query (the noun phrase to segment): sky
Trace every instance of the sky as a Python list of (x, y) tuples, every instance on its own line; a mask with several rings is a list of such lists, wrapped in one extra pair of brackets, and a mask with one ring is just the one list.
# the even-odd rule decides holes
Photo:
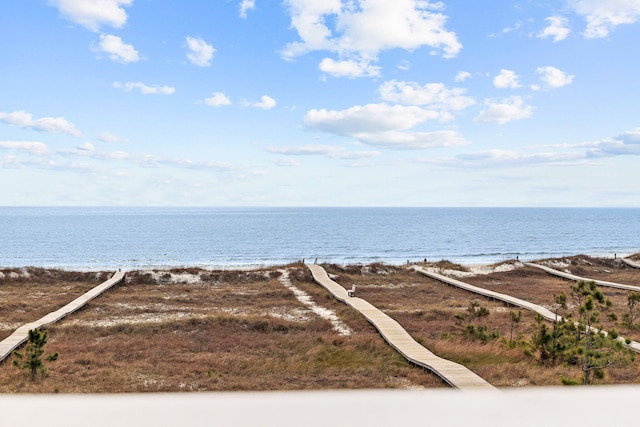
[(439, 0), (9, 0), (0, 3), (0, 206), (389, 206), (640, 207), (640, 52), (640, 0)]

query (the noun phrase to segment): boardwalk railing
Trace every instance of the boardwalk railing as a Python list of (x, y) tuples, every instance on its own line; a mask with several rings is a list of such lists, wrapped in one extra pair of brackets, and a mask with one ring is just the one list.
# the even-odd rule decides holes
[[(484, 296), (507, 303), (511, 305), (535, 312), (539, 314), (545, 319), (553, 322), (567, 320), (562, 317), (539, 305), (514, 297), (482, 288), (426, 270), (422, 267), (416, 266), (412, 266), (415, 270), (424, 275), (453, 286)], [(637, 353), (640, 353), (640, 343), (635, 341), (631, 341), (627, 343), (624, 337), (618, 337), (617, 339), (630, 349)], [(600, 331), (592, 326), (591, 330), (604, 333), (606, 335), (607, 331)]]
[(629, 259), (623, 258), (622, 257), (622, 261), (628, 265), (635, 268), (640, 268), (640, 263)]
[(354, 296), (350, 297), (346, 289), (329, 278), (326, 272), (320, 265), (306, 265), (310, 270), (315, 281), (326, 289), (337, 299), (345, 303), (361, 313), (380, 333), (388, 343), (408, 360), (431, 371), (453, 387), (462, 390), (497, 390), (493, 386), (467, 368), (454, 362), (438, 357), (414, 340), (399, 323), (365, 300)]
[(54, 323), (81, 308), (88, 302), (97, 297), (112, 287), (119, 283), (124, 279), (125, 273), (119, 270), (109, 279), (80, 296), (61, 308), (48, 314), (36, 321), (23, 325), (14, 331), (11, 335), (0, 342), (0, 362), (9, 356), (14, 350), (27, 341), (29, 330), (36, 329)]

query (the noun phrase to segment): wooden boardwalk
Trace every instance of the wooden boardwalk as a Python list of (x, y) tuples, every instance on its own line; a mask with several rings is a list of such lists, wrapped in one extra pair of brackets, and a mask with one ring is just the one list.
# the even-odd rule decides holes
[(556, 321), (556, 315), (551, 311), (539, 305), (511, 296), (475, 286), (425, 269), (419, 266), (413, 266), (412, 268), (418, 272), (426, 276), (442, 282), (468, 291), (480, 295), (496, 300), (504, 302), (510, 305), (526, 309), (537, 313), (547, 320), (552, 321)]
[[(450, 285), (484, 296), (497, 300), (502, 301), (508, 304), (538, 313), (547, 320), (552, 322), (565, 320), (562, 316), (557, 316), (551, 311), (546, 308), (528, 301), (468, 284), (464, 282), (441, 275), (427, 270), (419, 266), (412, 266), (415, 270), (424, 275)], [(640, 354), (640, 343), (632, 340), (628, 345), (623, 337), (618, 337), (618, 340), (624, 343), (626, 347)], [(596, 327), (591, 329), (597, 331)], [(607, 334), (606, 330), (601, 332)]]
[(583, 281), (590, 282), (592, 281), (601, 286), (621, 289), (633, 291), (640, 291), (640, 287), (636, 286), (628, 285), (612, 282), (604, 281), (582, 277), (568, 273), (535, 263), (525, 262), (524, 265), (544, 270), (545, 271), (550, 274), (570, 280), (575, 281)]
[(400, 324), (365, 300), (354, 296), (350, 298), (346, 289), (329, 278), (326, 272), (321, 266), (313, 264), (307, 266), (311, 272), (315, 281), (329, 291), (334, 297), (350, 306), (364, 315), (367, 320), (376, 328), (388, 343), (408, 360), (433, 372), (450, 385), (455, 388), (462, 390), (498, 390), (476, 374), (465, 367), (454, 362), (438, 357), (413, 339)]
[(27, 341), (29, 330), (39, 328), (54, 323), (81, 308), (88, 302), (97, 297), (112, 287), (119, 283), (124, 279), (125, 273), (121, 271), (117, 271), (111, 278), (80, 296), (61, 308), (31, 323), (23, 325), (14, 331), (11, 335), (0, 342), (0, 362), (9, 356), (14, 350)]
[(623, 258), (622, 257), (622, 261), (628, 265), (635, 268), (640, 268), (640, 263), (629, 259)]

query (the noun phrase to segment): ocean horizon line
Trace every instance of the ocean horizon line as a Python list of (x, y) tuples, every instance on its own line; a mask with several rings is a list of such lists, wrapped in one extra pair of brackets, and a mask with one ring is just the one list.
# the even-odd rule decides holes
[(563, 209), (640, 209), (640, 206), (552, 206), (510, 206), (506, 205), (484, 206), (458, 205), (427, 206), (417, 205), (324, 205), (320, 206), (312, 205), (201, 205), (107, 205), (103, 204), (87, 205), (0, 205), (0, 209), (47, 209), (51, 208), (56, 209), (163, 209), (546, 209), (550, 210)]

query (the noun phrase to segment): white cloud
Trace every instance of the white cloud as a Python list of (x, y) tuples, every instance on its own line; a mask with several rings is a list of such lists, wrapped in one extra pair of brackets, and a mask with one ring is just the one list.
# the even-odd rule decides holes
[(198, 66), (207, 67), (211, 65), (211, 61), (216, 50), (213, 46), (204, 41), (203, 39), (190, 37), (188, 36), (186, 39), (188, 50), (187, 57), (191, 63)]
[(384, 83), (380, 86), (379, 91), (383, 100), (408, 105), (430, 105), (443, 110), (461, 110), (475, 104), (474, 99), (463, 94), (467, 91), (461, 88), (448, 89), (443, 83), (429, 83), (421, 86), (417, 83), (413, 82), (404, 82), (392, 80)]
[(343, 147), (330, 146), (324, 145), (304, 145), (306, 146), (294, 147), (268, 147), (267, 151), (271, 153), (292, 156), (324, 156), (336, 159), (360, 159), (378, 156), (380, 153), (376, 151), (349, 151)]
[(511, 121), (527, 118), (532, 115), (533, 107), (524, 104), (524, 100), (519, 96), (513, 96), (499, 101), (489, 100), (485, 101), (486, 109), (481, 112), (474, 120), (474, 121), (482, 123), (490, 123), (505, 124)]
[(98, 139), (106, 143), (113, 143), (122, 142), (122, 138), (119, 137), (119, 136), (109, 132), (102, 132), (98, 135)]
[(358, 62), (354, 60), (341, 60), (337, 61), (330, 58), (324, 58), (319, 65), (319, 69), (325, 73), (335, 77), (347, 77), (351, 78), (360, 77), (372, 77), (380, 75), (380, 67), (371, 65), (369, 62), (365, 61)]
[(48, 153), (48, 149), (45, 143), (37, 142), (15, 141), (0, 141), (0, 149), (14, 150), (19, 151), (25, 151), (31, 154), (35, 155), (40, 156), (44, 155)]
[(521, 153), (515, 151), (494, 149), (486, 151), (463, 154), (456, 157), (456, 161), (451, 164), (463, 168), (477, 167), (489, 167), (493, 168), (500, 167), (519, 167), (529, 165), (544, 164), (573, 163), (584, 160), (584, 154), (580, 152), (566, 152)]
[(540, 32), (538, 35), (539, 38), (553, 37), (553, 42), (557, 42), (566, 39), (566, 38), (570, 32), (570, 28), (568, 26), (568, 19), (564, 17), (560, 16), (553, 16), (545, 18), (545, 21), (549, 22), (549, 25)]
[(511, 70), (501, 69), (499, 74), (494, 77), (493, 83), (496, 88), (511, 88), (511, 89), (520, 87), (519, 78), (515, 72)]
[(608, 157), (630, 155), (640, 155), (640, 128), (637, 128), (631, 131), (625, 132), (619, 135), (598, 141), (584, 143), (573, 145), (562, 146), (569, 148), (583, 147), (587, 149), (587, 156), (592, 157)]
[(83, 26), (92, 31), (98, 31), (101, 25), (108, 25), (113, 27), (120, 28), (124, 26), (127, 20), (127, 15), (122, 6), (130, 6), (134, 0), (50, 0), (51, 4), (58, 8), (63, 17), (71, 21)]
[(417, 106), (405, 106), (397, 105), (391, 106), (385, 103), (369, 104), (362, 106), (355, 106), (348, 109), (339, 111), (335, 110), (317, 109), (310, 110), (305, 116), (304, 123), (309, 128), (344, 136), (352, 136), (362, 133), (371, 133), (395, 130), (406, 130), (424, 122), (441, 118), (441, 114), (435, 111), (421, 108)]
[(145, 84), (141, 82), (125, 82), (127, 83), (114, 82), (113, 85), (114, 88), (122, 89), (125, 91), (130, 92), (137, 88), (142, 94), (155, 94), (170, 95), (175, 92), (175, 88), (164, 85), (162, 86), (157, 85), (151, 86)]
[(461, 154), (453, 158), (426, 161), (446, 166), (467, 168), (502, 167), (513, 167), (527, 165), (556, 164), (575, 164), (581, 162), (592, 161), (599, 158), (635, 155), (640, 155), (640, 128), (612, 137), (597, 141), (572, 144), (547, 145), (536, 147), (525, 147), (520, 151), (495, 149), (491, 150)]
[[(443, 4), (419, 0), (359, 0), (344, 2), (337, 0), (327, 0), (320, 2), (316, 0), (285, 0), (291, 19), (291, 25), (297, 32), (300, 40), (287, 44), (281, 55), (287, 60), (312, 51), (328, 51), (337, 53), (340, 59), (332, 64), (325, 62), (325, 68), (336, 69), (332, 65), (351, 60), (362, 69), (367, 69), (376, 62), (378, 53), (385, 50), (396, 49), (414, 50), (421, 47), (426, 46), (441, 52), (447, 58), (456, 56), (462, 47), (455, 33), (446, 30), (446, 16), (442, 14)], [(344, 74), (352, 78), (350, 73)]]
[(63, 133), (75, 136), (80, 136), (81, 134), (72, 123), (61, 117), (46, 117), (37, 119), (33, 119), (32, 115), (24, 111), (15, 111), (11, 113), (0, 112), (0, 121), (22, 128), (29, 128), (34, 130), (52, 133)]
[(339, 41), (339, 49), (375, 53), (383, 50), (397, 48), (412, 50), (424, 46), (442, 49), (444, 57), (452, 57), (457, 55), (461, 47), (454, 32), (445, 31), (446, 16), (439, 13), (433, 12), (426, 1), (406, 0), (396, 0), (392, 2), (380, 0), (360, 1), (359, 6), (345, 7), (342, 14), (338, 15), (338, 28), (344, 28), (343, 34)]
[(456, 74), (455, 79), (456, 82), (462, 82), (466, 80), (471, 77), (471, 73), (465, 71), (461, 71)]
[(576, 13), (585, 17), (587, 25), (583, 34), (585, 38), (602, 38), (608, 36), (609, 32), (615, 29), (618, 25), (625, 24), (632, 24), (638, 21), (640, 17), (640, 1), (636, 0), (568, 0), (569, 5)]
[(288, 6), (291, 19), (291, 26), (296, 29), (301, 40), (300, 42), (289, 43), (282, 53), (285, 58), (291, 58), (315, 50), (336, 50), (335, 42), (331, 41), (332, 32), (325, 24), (325, 16), (338, 15), (341, 11), (342, 5), (340, 0), (328, 0), (320, 2), (311, 0), (285, 0), (285, 4)]
[(229, 163), (210, 161), (195, 161), (188, 158), (165, 158), (152, 155), (144, 155), (132, 159), (138, 161), (141, 167), (151, 167), (155, 168), (166, 167), (170, 167), (184, 169), (207, 170), (214, 170), (220, 172), (232, 173), (235, 177), (244, 178), (249, 175), (257, 175), (260, 173), (254, 172), (246, 172), (238, 166)]
[(451, 131), (425, 132), (415, 132), (410, 130), (414, 127), (430, 120), (446, 120), (450, 119), (450, 114), (414, 106), (392, 105), (381, 103), (356, 106), (341, 111), (321, 109), (310, 110), (305, 116), (304, 123), (308, 128), (347, 137), (355, 138), (363, 143), (392, 148), (406, 148), (411, 149), (461, 145), (467, 142), (455, 132)]
[(84, 142), (86, 143), (79, 144), (77, 147), (78, 150), (87, 152), (91, 152), (95, 151), (95, 148), (93, 144), (89, 142)]
[(522, 22), (518, 21), (511, 27), (506, 27), (502, 29), (501, 33), (506, 34), (519, 30), (522, 26)]
[(539, 75), (545, 86), (549, 88), (557, 88), (565, 86), (569, 84), (573, 81), (574, 75), (570, 75), (554, 67), (550, 66), (543, 67), (538, 67), (536, 71)]
[(57, 154), (64, 157), (81, 157), (102, 160), (117, 160), (115, 161), (129, 160), (134, 157), (124, 151), (100, 151), (95, 149), (94, 145), (88, 142), (84, 143), (79, 145), (73, 149), (63, 149), (57, 150)]
[(215, 107), (222, 106), (226, 106), (231, 105), (231, 101), (227, 96), (220, 92), (214, 92), (211, 97), (205, 99), (204, 101), (207, 105)]
[(423, 132), (409, 132), (391, 131), (375, 133), (360, 133), (356, 135), (359, 140), (370, 145), (379, 146), (394, 149), (427, 149), (445, 147), (451, 147), (467, 145), (468, 143), (457, 131), (444, 130), (443, 131)]
[(254, 9), (255, 7), (255, 0), (243, 0), (241, 1), (240, 10), (240, 17), (242, 18), (246, 18), (247, 16), (247, 12)]
[(253, 103), (246, 103), (245, 105), (258, 108), (264, 109), (266, 110), (274, 108), (276, 105), (276, 103), (275, 99), (271, 98), (270, 96), (264, 95), (261, 97), (261, 101)]
[(410, 62), (406, 60), (402, 60), (397, 66), (398, 69), (404, 71), (408, 71), (411, 67), (411, 66)]
[(100, 43), (97, 51), (103, 52), (108, 54), (110, 59), (117, 62), (127, 63), (139, 61), (139, 55), (137, 50), (132, 45), (124, 43), (120, 37), (112, 35), (100, 34)]
[(273, 163), (280, 167), (300, 167), (301, 165), (302, 164), (298, 161), (294, 159), (290, 158), (284, 158), (274, 161)]

